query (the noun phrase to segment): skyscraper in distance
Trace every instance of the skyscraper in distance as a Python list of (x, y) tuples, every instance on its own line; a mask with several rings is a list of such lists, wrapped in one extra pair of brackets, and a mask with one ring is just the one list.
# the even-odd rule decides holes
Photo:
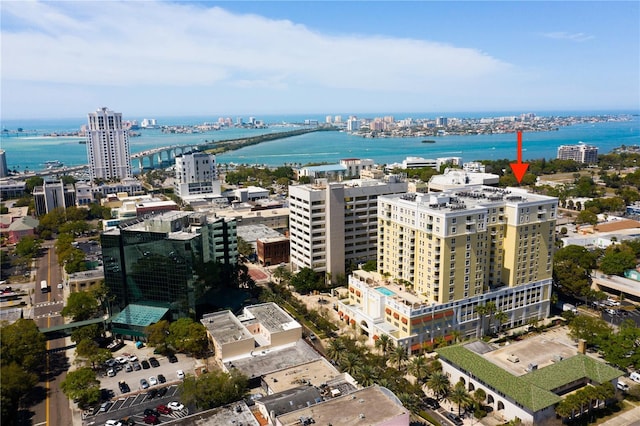
[(121, 113), (117, 113), (103, 107), (96, 111), (88, 114), (87, 145), (87, 154), (91, 179), (119, 180), (132, 176), (129, 141), (127, 131), (123, 126)]

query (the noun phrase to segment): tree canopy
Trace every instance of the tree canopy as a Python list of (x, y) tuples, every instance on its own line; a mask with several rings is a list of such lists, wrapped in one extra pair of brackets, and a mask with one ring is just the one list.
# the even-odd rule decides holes
[(230, 374), (218, 370), (205, 373), (196, 378), (192, 375), (188, 375), (179, 386), (179, 391), (183, 402), (188, 405), (195, 405), (201, 409), (209, 409), (221, 406), (243, 398), (246, 394), (248, 383), (247, 378), (236, 370), (232, 370)]
[(99, 303), (92, 292), (84, 291), (76, 292), (70, 294), (67, 300), (66, 306), (62, 309), (61, 314), (66, 317), (71, 317), (74, 322), (81, 321), (93, 318), (98, 313), (100, 309)]
[(69, 399), (77, 400), (80, 407), (85, 408), (96, 403), (100, 400), (100, 381), (96, 379), (96, 375), (92, 369), (87, 367), (83, 367), (76, 370), (68, 372), (66, 378), (60, 385), (63, 392)]
[(181, 318), (169, 325), (169, 334), (167, 339), (167, 343), (180, 352), (201, 356), (207, 352), (208, 348), (208, 339), (205, 327), (201, 323), (196, 322), (189, 318)]
[(324, 280), (324, 276), (322, 274), (318, 274), (310, 268), (302, 268), (299, 272), (292, 277), (290, 281), (291, 285), (293, 285), (297, 292), (303, 294), (307, 294), (313, 291), (318, 290), (322, 290), (326, 288)]
[(21, 318), (12, 324), (4, 326), (0, 329), (0, 339), (1, 345), (0, 350), (2, 366), (15, 363), (27, 371), (39, 371), (42, 366), (46, 350), (46, 340), (33, 320)]

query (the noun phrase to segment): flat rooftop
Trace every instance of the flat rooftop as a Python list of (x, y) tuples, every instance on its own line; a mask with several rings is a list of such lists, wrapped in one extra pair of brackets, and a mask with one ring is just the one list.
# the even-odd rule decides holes
[(246, 339), (252, 339), (253, 335), (247, 330), (231, 311), (223, 311), (204, 315), (201, 321), (208, 331), (218, 343), (223, 344)]
[(316, 387), (320, 387), (320, 385), (324, 384), (337, 377), (341, 374), (338, 370), (325, 359), (323, 358), (304, 364), (281, 370), (264, 376), (264, 380), (272, 391), (276, 393), (309, 383)]
[(293, 345), (277, 349), (270, 349), (258, 351), (254, 351), (251, 356), (240, 358), (230, 361), (224, 363), (227, 370), (235, 368), (245, 375), (250, 379), (260, 377), (278, 371), (311, 362), (323, 358), (314, 349), (307, 344), (304, 340), (300, 339)]
[(260, 426), (260, 424), (247, 406), (242, 400), (222, 407), (218, 407), (210, 410), (199, 412), (183, 418), (170, 420), (168, 424), (175, 426), (208, 426), (231, 425)]
[(244, 324), (259, 323), (271, 333), (290, 330), (296, 328), (301, 328), (301, 325), (296, 321), (277, 305), (274, 303), (265, 303), (263, 304), (249, 306), (245, 308), (243, 314), (239, 319)]
[(313, 419), (314, 423), (320, 425), (334, 424), (344, 426), (370, 424), (393, 424), (390, 421), (404, 415), (409, 416), (409, 411), (403, 407), (394, 395), (386, 389), (378, 386), (372, 386), (341, 397), (334, 398), (328, 401), (282, 415), (277, 418), (282, 425), (299, 425), (302, 417)]

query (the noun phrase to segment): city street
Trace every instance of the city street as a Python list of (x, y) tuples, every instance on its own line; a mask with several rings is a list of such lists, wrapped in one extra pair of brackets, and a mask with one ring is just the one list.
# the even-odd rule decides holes
[[(63, 324), (64, 320), (59, 314), (64, 306), (64, 300), (63, 289), (58, 289), (57, 284), (62, 282), (62, 274), (52, 242), (47, 242), (42, 249), (43, 254), (37, 260), (36, 277), (33, 295), (33, 317), (38, 327), (48, 327)], [(45, 381), (40, 383), (41, 391), (36, 389), (34, 394), (33, 416), (30, 424), (37, 425), (60, 425), (72, 423), (69, 401), (60, 389), (60, 384), (66, 376), (66, 372), (69, 367), (69, 362), (64, 351), (47, 354)], [(69, 344), (64, 338), (47, 342), (47, 349), (51, 350), (64, 347)], [(41, 293), (40, 284), (41, 280), (47, 280), (50, 292)]]

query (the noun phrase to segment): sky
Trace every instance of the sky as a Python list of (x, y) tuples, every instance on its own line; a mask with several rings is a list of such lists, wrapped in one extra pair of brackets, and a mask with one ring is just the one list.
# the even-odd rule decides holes
[(367, 113), (384, 112), (535, 111), (640, 109), (640, 2), (581, 2), (573, 1), (535, 2), (325, 1), (196, 2), (176, 1), (61, 1), (1, 0), (0, 63), (0, 119), (55, 118), (82, 117), (104, 105), (127, 116), (249, 115)]

